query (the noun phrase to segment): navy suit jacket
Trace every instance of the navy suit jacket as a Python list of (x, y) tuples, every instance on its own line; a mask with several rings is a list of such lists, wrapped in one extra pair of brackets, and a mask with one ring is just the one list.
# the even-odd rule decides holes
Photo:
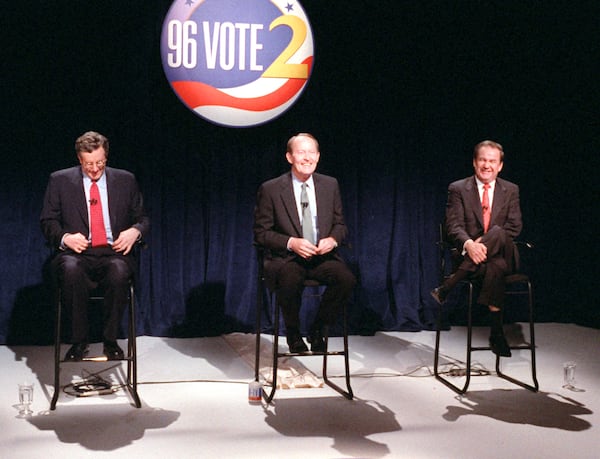
[[(58, 249), (65, 233), (82, 233), (86, 238), (89, 234), (88, 208), (83, 185), (83, 173), (80, 165), (51, 173), (45, 194), (40, 220), (43, 233), (52, 248)], [(107, 167), (105, 171), (107, 183), (108, 204), (113, 238), (116, 240), (121, 232), (131, 227), (137, 228), (142, 233), (142, 239), (147, 236), (149, 229), (149, 220), (144, 211), (142, 196), (135, 178), (133, 174), (124, 170)]]
[[(449, 185), (446, 213), (446, 232), (450, 240), (458, 250), (462, 253), (464, 243), (469, 239), (475, 240), (484, 234), (483, 225), (483, 213), (475, 176), (471, 176), (454, 182)], [(519, 189), (517, 185), (511, 182), (497, 178), (492, 203), (492, 211), (490, 221), (490, 228), (496, 225), (504, 229), (509, 237), (513, 239), (519, 235), (522, 229), (522, 220), (519, 197)]]
[[(291, 171), (261, 184), (258, 191), (255, 211), (254, 238), (257, 245), (266, 249), (265, 271), (267, 275), (272, 274), (278, 270), (282, 264), (296, 257), (295, 253), (287, 250), (287, 243), (290, 237), (302, 237), (302, 230), (293, 189)], [(336, 178), (316, 173), (313, 176), (317, 207), (317, 226), (320, 239), (333, 237), (339, 245), (345, 240), (347, 233), (347, 228), (344, 221), (339, 185)], [(331, 256), (341, 260), (336, 251), (332, 251)]]

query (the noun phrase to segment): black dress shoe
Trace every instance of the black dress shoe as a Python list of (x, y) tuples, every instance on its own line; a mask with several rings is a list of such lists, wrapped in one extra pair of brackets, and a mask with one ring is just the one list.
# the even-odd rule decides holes
[(431, 295), (439, 305), (441, 305), (445, 302), (448, 292), (442, 287), (438, 287), (436, 288), (430, 292)]
[(287, 327), (286, 334), (287, 342), (289, 349), (289, 353), (300, 353), (307, 352), (308, 348), (304, 342), (301, 335), (299, 331), (296, 327)]
[(512, 355), (510, 348), (504, 336), (502, 335), (490, 335), (489, 342), (492, 352), (497, 355), (503, 357), (511, 357)]
[(300, 336), (295, 340), (291, 342), (289, 340), (288, 343), (290, 353), (303, 353), (308, 351), (308, 347), (307, 346), (303, 340)]
[(72, 345), (65, 355), (64, 361), (81, 361), (88, 353), (88, 345), (85, 343), (77, 343)]
[(323, 336), (320, 327), (312, 332), (308, 339), (308, 340), (311, 345), (311, 352), (325, 352), (325, 344)]
[(124, 359), (124, 352), (115, 341), (105, 341), (104, 343), (103, 352), (109, 360), (120, 360)]

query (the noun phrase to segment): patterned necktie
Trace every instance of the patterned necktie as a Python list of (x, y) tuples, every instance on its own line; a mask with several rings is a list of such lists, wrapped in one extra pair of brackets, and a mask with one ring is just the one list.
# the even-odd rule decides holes
[(91, 229), (92, 247), (104, 246), (108, 245), (104, 222), (99, 190), (96, 182), (93, 180), (90, 190), (90, 209)]
[(313, 225), (312, 224), (312, 217), (306, 188), (307, 188), (306, 183), (302, 183), (301, 188), (301, 197), (302, 219), (302, 226), (303, 238), (309, 241), (314, 244), (315, 242)]
[(489, 227), (491, 214), (491, 210), (489, 202), (489, 198), (488, 191), (490, 187), (490, 183), (484, 183), (484, 189), (482, 199), (483, 222), (484, 224), (484, 233), (488, 232)]

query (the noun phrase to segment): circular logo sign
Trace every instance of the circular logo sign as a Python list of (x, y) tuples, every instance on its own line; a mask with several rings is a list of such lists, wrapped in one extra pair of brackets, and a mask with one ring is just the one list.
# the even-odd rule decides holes
[(247, 127), (264, 123), (282, 114), (293, 105), (307, 84), (313, 65), (313, 37), (307, 18), (299, 2), (290, 0), (175, 0), (171, 6), (163, 23), (161, 39), (161, 53), (164, 72), (173, 90), (184, 104), (196, 114), (216, 124), (235, 127)]

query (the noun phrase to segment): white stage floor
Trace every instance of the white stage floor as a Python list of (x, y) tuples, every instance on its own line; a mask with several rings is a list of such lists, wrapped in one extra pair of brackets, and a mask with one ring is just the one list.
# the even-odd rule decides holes
[[(461, 398), (432, 376), (435, 332), (383, 332), (371, 337), (350, 336), (352, 386), (356, 399), (348, 401), (329, 388), (279, 389), (271, 406), (248, 404), (248, 384), (253, 378), (253, 368), (232, 342), (253, 345), (254, 335), (182, 339), (138, 337), (140, 410), (134, 407), (127, 392), (83, 398), (61, 394), (56, 411), (48, 411), (53, 389), (53, 348), (49, 346), (0, 346), (0, 363), (2, 370), (0, 457), (13, 459), (58, 458), (360, 458), (595, 458), (600, 456), (600, 387), (600, 330), (565, 324), (537, 324), (536, 331), (539, 392), (535, 394), (494, 376), (494, 356), (489, 352), (476, 352), (473, 359), (492, 374), (472, 377), (469, 392)], [(118, 382), (124, 373), (113, 363), (63, 365), (61, 382), (67, 384), (74, 375), (85, 375), (102, 370), (102, 377)], [(28, 380), (34, 384), (33, 416), (25, 419), (18, 418), (17, 383)], [(464, 359), (464, 328), (458, 327), (444, 333), (443, 354)], [(513, 351), (513, 357), (504, 361), (503, 371), (529, 379), (529, 351)], [(563, 389), (563, 365), (567, 361), (576, 361), (576, 391)], [(295, 361), (320, 376), (322, 358), (304, 357)], [(330, 357), (329, 375), (343, 375), (342, 357)], [(485, 342), (488, 329), (477, 329), (477, 341)], [(341, 338), (331, 338), (330, 347), (339, 346)]]

